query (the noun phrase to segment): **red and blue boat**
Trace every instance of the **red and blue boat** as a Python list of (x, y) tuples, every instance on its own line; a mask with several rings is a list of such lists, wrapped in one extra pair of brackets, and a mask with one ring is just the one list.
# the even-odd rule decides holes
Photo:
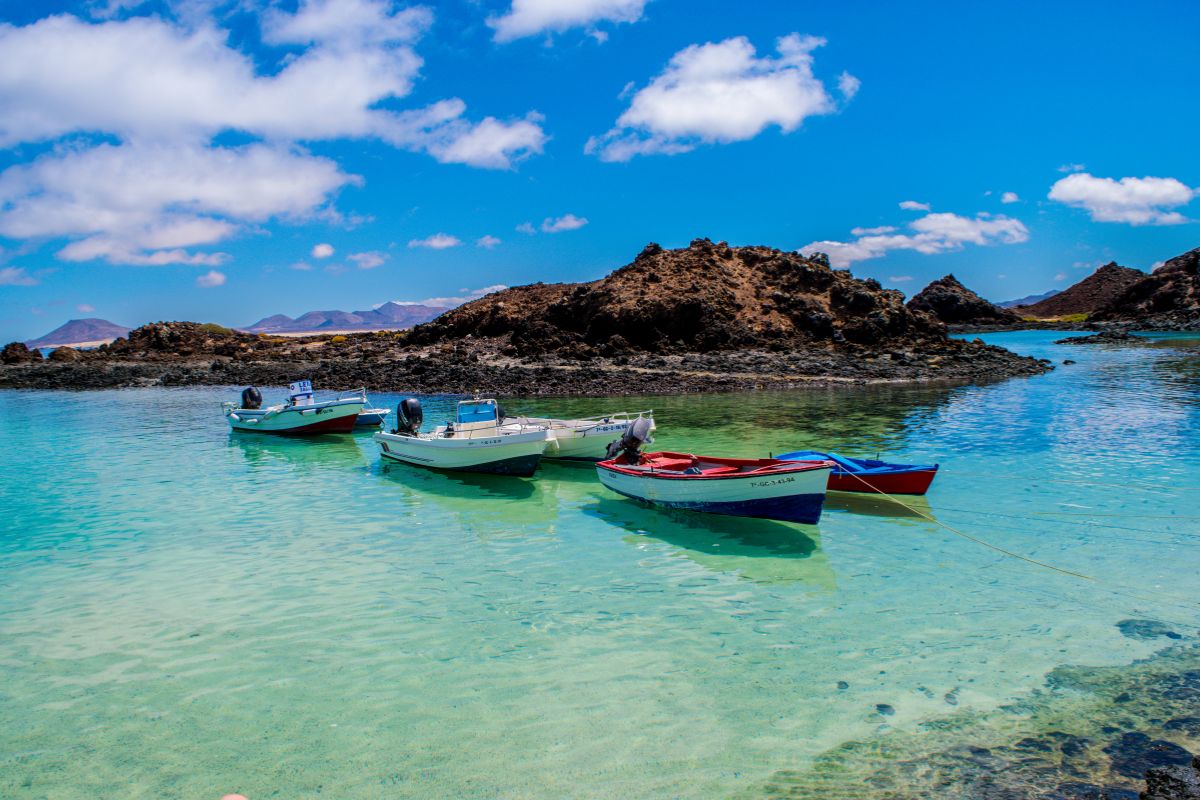
[(807, 450), (782, 454), (777, 458), (787, 461), (809, 462), (815, 460), (831, 461), (836, 467), (830, 472), (828, 487), (829, 491), (899, 495), (926, 495), (940, 465), (919, 465), (892, 463), (879, 460), (850, 458), (833, 453)]
[(651, 421), (644, 417), (633, 420), (620, 440), (609, 445), (608, 458), (597, 464), (598, 478), (605, 487), (624, 496), (667, 508), (735, 516), (772, 519), (813, 525), (819, 520), (833, 463), (827, 460), (738, 459), (671, 452), (642, 453), (639, 446), (648, 439)]

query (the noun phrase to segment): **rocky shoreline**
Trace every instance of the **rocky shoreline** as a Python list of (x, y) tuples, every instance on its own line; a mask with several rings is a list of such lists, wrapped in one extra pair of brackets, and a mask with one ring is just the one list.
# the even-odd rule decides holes
[(280, 384), (307, 377), (321, 388), (453, 393), (479, 391), (511, 395), (667, 394), (889, 383), (978, 383), (1048, 372), (1049, 363), (1011, 353), (1003, 348), (948, 337), (945, 324), (925, 310), (906, 306), (901, 293), (833, 268), (821, 253), (808, 257), (767, 247), (740, 247), (698, 238), (689, 247), (668, 251), (652, 242), (629, 264), (596, 281), (572, 284), (535, 284), (506, 289), (465, 304), (408, 331), (293, 338), (237, 331), (210, 324), (163, 322), (143, 326), (109, 345), (85, 352), (59, 347), (45, 361), (16, 342), (3, 348), (0, 388), (84, 389), (144, 386)]
[(89, 358), (11, 364), (0, 367), (0, 388), (43, 389), (100, 389), (157, 386), (236, 385), (280, 386), (300, 377), (311, 378), (320, 389), (343, 390), (364, 386), (381, 392), (462, 393), (481, 391), (514, 396), (653, 394), (796, 389), (889, 383), (984, 383), (1007, 377), (1036, 375), (1051, 370), (1049, 363), (1016, 355), (1002, 348), (965, 341), (936, 356), (901, 350), (883, 352), (807, 351), (781, 353), (759, 350), (663, 355), (639, 353), (579, 360), (550, 357), (534, 360), (506, 356), (478, 343), (377, 354), (347, 336), (345, 342), (287, 351), (269, 359), (220, 356), (158, 360)]

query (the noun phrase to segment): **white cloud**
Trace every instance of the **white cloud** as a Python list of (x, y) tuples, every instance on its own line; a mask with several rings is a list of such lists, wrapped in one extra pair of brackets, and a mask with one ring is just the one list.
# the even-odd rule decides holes
[(318, 243), (311, 249), (311, 256), (316, 259), (323, 259), (331, 257), (334, 254), (335, 250), (332, 245), (325, 243)]
[(12, 267), (0, 268), (0, 286), (30, 286), (35, 285), (39, 282), (27, 272), (24, 268)]
[(198, 287), (205, 288), (213, 288), (221, 286), (226, 283), (226, 276), (222, 273), (216, 270), (212, 270), (202, 275), (197, 277), (195, 282)]
[(516, 162), (542, 152), (547, 137), (540, 125), (542, 115), (532, 112), (523, 119), (505, 122), (489, 117), (473, 125), (456, 117), (445, 121), (440, 127), (432, 129), (426, 137), (415, 139), (441, 163), (458, 163), (481, 168), (508, 169)]
[(409, 248), (426, 248), (438, 250), (456, 247), (462, 244), (461, 240), (454, 236), (440, 232), (424, 238), (411, 240), (407, 243)]
[(516, 226), (515, 230), (520, 233), (531, 235), (536, 234), (536, 227), (530, 222), (526, 221)]
[(1143, 177), (1125, 177), (1118, 180), (1097, 177), (1085, 172), (1072, 174), (1054, 183), (1048, 197), (1072, 207), (1088, 210), (1093, 221), (1126, 223), (1133, 225), (1158, 225), (1177, 224), (1189, 221), (1181, 213), (1168, 210), (1188, 204), (1198, 192), (1174, 178)]
[(93, 313), (96, 311), (95, 307), (87, 303), (83, 303), (76, 306), (78, 312), (85, 313)]
[(972, 218), (949, 213), (930, 213), (908, 224), (913, 233), (905, 234), (894, 233), (862, 235), (849, 242), (827, 240), (814, 242), (800, 249), (801, 253), (823, 252), (829, 255), (831, 266), (845, 268), (856, 262), (881, 257), (894, 250), (910, 250), (925, 254), (933, 254), (961, 250), (966, 244), (987, 245), (1020, 243), (1028, 240), (1028, 228), (1017, 219), (1001, 215), (978, 214)]
[(1019, 202), (1020, 198), (1015, 192), (1007, 191), (1001, 195), (1001, 203), (1008, 204)]
[(899, 202), (899, 208), (906, 210), (925, 211), (927, 212), (931, 210), (931, 204), (924, 202), (920, 202), (912, 200), (907, 200)]
[(905, 275), (900, 276), (889, 276), (888, 281), (894, 283), (898, 283), (909, 282), (913, 280), (913, 276)]
[(453, 307), (508, 288), (505, 284), (497, 284), (476, 289), (460, 289), (461, 294), (454, 296), (431, 297), (416, 301), (399, 300), (391, 301), (399, 305), (425, 305), (439, 307)]
[(259, 223), (274, 219), (303, 219), (319, 211), (339, 188), (360, 180), (342, 172), (334, 162), (281, 146), (257, 144), (233, 148), (212, 148), (199, 145), (138, 144), (116, 145), (104, 144), (85, 150), (60, 149), (0, 173), (0, 235), (21, 239), (70, 239), (58, 256), (64, 260), (83, 261), (100, 258), (116, 263), (151, 265), (169, 263), (218, 264), (225, 258), (219, 253), (190, 253), (186, 248), (215, 244), (237, 233), (247, 223)]
[(876, 227), (856, 227), (851, 230), (851, 234), (855, 236), (876, 235), (892, 233), (898, 230), (893, 226), (878, 226)]
[(786, 134), (798, 128), (807, 117), (832, 113), (837, 107), (824, 86), (812, 73), (812, 51), (826, 42), (818, 37), (791, 34), (776, 40), (777, 58), (758, 58), (754, 47), (746, 37), (731, 38), (721, 42), (692, 45), (674, 55), (665, 70), (633, 96), (629, 106), (609, 132), (589, 140), (584, 151), (596, 154), (604, 161), (627, 161), (636, 155), (684, 153), (701, 144), (736, 142), (751, 139), (773, 124)]
[(1085, 170), (1085, 165), (1076, 163), (1069, 163), (1058, 166), (1057, 171), (1064, 173), (1081, 172)]
[(1065, 281), (1068, 277), (1066, 273), (1060, 272), (1054, 276), (1053, 280), (1057, 282)]
[(298, 271), (311, 271), (312, 267), (309, 263), (301, 261), (293, 263), (289, 267), (290, 269)]
[(856, 95), (861, 86), (861, 80), (848, 72), (844, 71), (839, 75), (838, 82), (838, 87), (845, 100), (849, 101)]
[(348, 260), (353, 262), (357, 265), (359, 269), (368, 270), (376, 268), (384, 264), (388, 259), (387, 254), (379, 251), (365, 251), (367, 252), (354, 253), (347, 256)]
[[(500, 16), (488, 17), (487, 24), (495, 30), (494, 38), (498, 42), (507, 42), (545, 32), (559, 32), (575, 27), (592, 26), (599, 22), (629, 23), (638, 21), (642, 16), (646, 0), (513, 0), (508, 12)], [(608, 37), (606, 33), (594, 29), (588, 32), (602, 42)]]
[(578, 217), (573, 214), (569, 213), (560, 217), (554, 218), (546, 218), (541, 225), (541, 231), (548, 233), (554, 233), (579, 229), (588, 224), (588, 220), (582, 217)]
[[(328, 204), (338, 188), (361, 180), (343, 173), (334, 161), (310, 155), (293, 143), (348, 138), (375, 138), (398, 148), (427, 153), (442, 162), (501, 169), (542, 150), (546, 137), (535, 112), (514, 120), (468, 120), (464, 103), (455, 97), (412, 109), (397, 109), (396, 101), (409, 96), (423, 63), (413, 48), (433, 20), (427, 7), (395, 9), (389, 0), (301, 0), (294, 14), (268, 9), (261, 18), (263, 41), (290, 48), (278, 67), (266, 68), (236, 46), (228, 30), (218, 26), (205, 3), (190, 0), (170, 6), (180, 24), (155, 16), (137, 16), (94, 23), (69, 15), (51, 16), (25, 26), (0, 25), (0, 149), (53, 140), (74, 134), (104, 135), (117, 141), (98, 145), (68, 144), (0, 175), (0, 234), (16, 238), (69, 239), (59, 257), (73, 260), (105, 259), (116, 264), (220, 263), (220, 254), (194, 252), (189, 248), (214, 244), (271, 219), (291, 221), (316, 213), (341, 219)], [(261, 144), (215, 147), (212, 138), (229, 131), (264, 140)], [(102, 12), (120, 14), (128, 4), (118, 1)], [(105, 185), (96, 176), (105, 169), (118, 177)]]
[(487, 249), (493, 249), (502, 243), (500, 238), (490, 235), (485, 235), (476, 240), (476, 247)]

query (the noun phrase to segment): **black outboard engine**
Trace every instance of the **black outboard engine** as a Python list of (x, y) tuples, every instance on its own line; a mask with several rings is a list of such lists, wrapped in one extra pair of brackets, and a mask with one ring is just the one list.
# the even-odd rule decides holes
[(607, 451), (607, 458), (612, 459), (621, 454), (629, 464), (636, 464), (639, 459), (641, 446), (649, 440), (651, 420), (644, 417), (639, 417), (631, 422), (626, 428), (620, 439), (609, 444)]
[(243, 390), (241, 397), (241, 406), (243, 409), (254, 410), (261, 408), (262, 398), (260, 391), (256, 388), (251, 386)]
[(423, 420), (423, 411), (419, 400), (415, 398), (406, 398), (397, 406), (397, 426), (395, 433), (403, 435), (415, 436), (419, 433)]

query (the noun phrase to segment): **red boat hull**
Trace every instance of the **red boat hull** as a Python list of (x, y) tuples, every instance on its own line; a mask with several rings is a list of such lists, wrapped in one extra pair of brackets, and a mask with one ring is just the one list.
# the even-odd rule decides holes
[(937, 473), (936, 469), (892, 473), (870, 474), (840, 473), (836, 471), (831, 473), (827, 489), (833, 491), (873, 494), (883, 493), (891, 495), (923, 495), (927, 493), (933, 480)]
[(268, 430), (239, 429), (239, 432), (247, 432), (271, 435), (286, 436), (332, 433), (353, 433), (355, 428), (356, 415), (348, 415), (342, 417), (318, 421), (304, 426), (279, 430)]

